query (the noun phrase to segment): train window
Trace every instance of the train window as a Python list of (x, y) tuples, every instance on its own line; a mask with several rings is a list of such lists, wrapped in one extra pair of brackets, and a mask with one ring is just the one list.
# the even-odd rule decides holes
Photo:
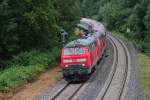
[(89, 50), (91, 53), (92, 49), (92, 45), (89, 46)]
[(85, 49), (83, 48), (65, 48), (64, 51), (64, 55), (68, 55), (77, 54), (85, 54)]
[(69, 55), (74, 54), (74, 49), (72, 48), (65, 48), (64, 51), (64, 55)]
[(75, 53), (78, 54), (85, 54), (85, 49), (83, 48), (75, 48)]
[(90, 51), (94, 50), (96, 46), (95, 42), (94, 44), (93, 42), (90, 46)]
[(97, 47), (97, 41), (94, 42), (95, 47)]
[(96, 40), (93, 44), (92, 42), (92, 50), (94, 50), (95, 49), (97, 45)]
[(95, 47), (95, 44), (93, 42), (92, 47), (92, 51)]

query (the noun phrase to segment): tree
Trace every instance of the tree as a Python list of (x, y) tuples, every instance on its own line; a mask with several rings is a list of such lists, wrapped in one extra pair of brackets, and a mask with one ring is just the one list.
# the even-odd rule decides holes
[(57, 22), (59, 26), (63, 27), (64, 29), (70, 33), (73, 33), (74, 28), (77, 22), (80, 20), (81, 16), (80, 1), (78, 0), (54, 0), (55, 7), (58, 11), (59, 13), (59, 17), (57, 18)]
[(18, 34), (16, 33), (16, 29), (18, 25), (17, 24), (15, 21), (15, 19), (14, 19), (12, 14), (13, 14), (14, 11), (10, 8), (9, 3), (8, 5), (9, 0), (4, 0), (0, 2), (0, 25), (1, 23), (0, 32), (0, 56), (3, 57), (10, 55), (8, 54), (14, 52), (17, 48), (18, 50), (18, 44), (17, 44), (19, 39), (18, 38)]
[(144, 18), (144, 22), (147, 30), (147, 34), (149, 34), (150, 36), (150, 4), (147, 8), (146, 14)]
[(0, 32), (0, 54), (6, 56), (6, 54), (9, 55), (23, 51), (32, 49), (37, 48), (43, 48), (48, 49), (46, 48), (51, 48), (56, 45), (57, 45), (56, 41), (56, 39), (57, 41), (55, 32), (57, 31), (58, 24), (57, 26), (56, 19), (58, 14), (53, 5), (53, 2), (50, 0), (20, 0), (2, 0), (0, 3), (0, 25), (1, 23)]
[[(125, 36), (130, 37), (136, 41), (141, 45), (144, 45), (140, 47), (144, 48), (147, 52), (149, 50), (149, 46), (148, 48), (149, 43), (143, 43), (145, 42), (149, 42), (148, 37), (149, 39), (150, 29), (150, 21), (149, 23), (150, 17), (150, 0), (83, 0), (82, 5), (83, 12), (85, 17), (89, 17), (92, 18), (96, 16), (96, 19), (104, 23), (106, 27), (110, 30), (121, 31)], [(131, 33), (126, 32), (128, 28), (129, 29), (131, 30)], [(145, 41), (141, 43), (139, 41)], [(146, 50), (146, 46), (148, 47)], [(98, 11), (97, 9), (98, 7)]]

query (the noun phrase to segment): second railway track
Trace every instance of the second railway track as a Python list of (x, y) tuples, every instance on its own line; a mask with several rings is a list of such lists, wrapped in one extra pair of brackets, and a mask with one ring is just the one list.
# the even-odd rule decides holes
[(128, 86), (126, 86), (128, 81), (129, 72), (130, 64), (130, 56), (127, 48), (123, 42), (118, 38), (114, 36), (110, 35), (108, 35), (109, 40), (110, 40), (114, 47), (116, 52), (118, 52), (114, 55), (116, 55), (116, 59), (113, 64), (113, 70), (110, 74), (110, 76), (105, 84), (105, 85), (100, 93), (97, 98), (97, 100), (123, 100), (123, 95), (125, 95), (125, 90), (126, 92), (125, 88)]

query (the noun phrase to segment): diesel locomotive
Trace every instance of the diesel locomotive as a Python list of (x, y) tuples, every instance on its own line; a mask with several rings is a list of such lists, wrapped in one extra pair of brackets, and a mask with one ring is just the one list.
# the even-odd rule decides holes
[[(75, 81), (86, 80), (91, 73), (96, 69), (96, 66), (98, 62), (104, 53), (106, 45), (105, 40), (106, 36), (106, 32), (104, 26), (100, 23), (93, 20), (87, 19), (89, 21), (87, 22), (89, 25), (89, 22), (94, 30), (92, 33), (91, 31), (85, 36), (84, 36), (72, 41), (64, 46), (64, 48), (62, 48), (61, 57), (61, 67), (63, 70), (63, 75), (66, 80), (71, 81)], [(84, 21), (86, 19), (81, 19), (81, 21)], [(95, 25), (96, 24), (98, 25)]]

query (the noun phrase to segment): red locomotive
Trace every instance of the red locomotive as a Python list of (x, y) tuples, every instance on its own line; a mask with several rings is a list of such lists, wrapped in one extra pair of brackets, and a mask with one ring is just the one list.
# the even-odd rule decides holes
[(85, 36), (73, 41), (69, 43), (62, 49), (61, 58), (61, 66), (63, 70), (63, 75), (66, 80), (73, 81), (83, 80), (87, 79), (88, 75), (92, 73), (103, 54), (105, 49), (105, 31), (97, 32), (89, 33), (88, 36)]

